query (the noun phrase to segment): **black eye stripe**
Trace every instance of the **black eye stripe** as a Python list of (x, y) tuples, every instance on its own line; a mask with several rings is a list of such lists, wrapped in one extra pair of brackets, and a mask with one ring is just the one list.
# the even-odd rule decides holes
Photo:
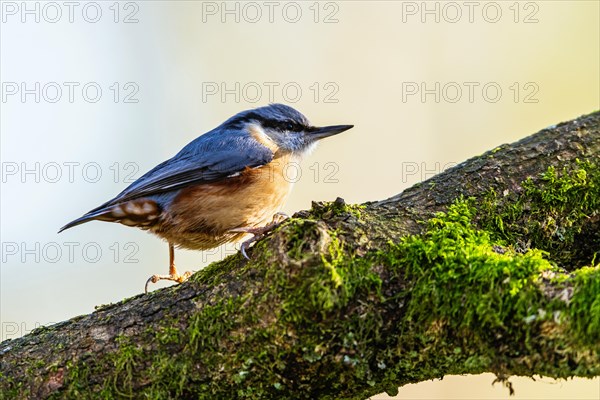
[(281, 131), (286, 131), (299, 132), (303, 131), (304, 127), (303, 126), (292, 121), (282, 121), (268, 120), (263, 122), (263, 127), (268, 128), (275, 129)]

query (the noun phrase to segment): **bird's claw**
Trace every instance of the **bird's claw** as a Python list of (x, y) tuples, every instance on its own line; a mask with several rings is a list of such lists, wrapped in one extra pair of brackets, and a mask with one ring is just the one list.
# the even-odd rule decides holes
[[(269, 224), (268, 226), (256, 228), (240, 228), (232, 229), (231, 232), (240, 233), (249, 233), (253, 235), (252, 237), (248, 239), (241, 243), (240, 251), (243, 257), (250, 261), (248, 254), (247, 256), (247, 251), (252, 243), (257, 241), (263, 237), (269, 231), (275, 227), (270, 225), (273, 224)], [(268, 227), (271, 229), (264, 229)]]
[(177, 273), (168, 275), (156, 275), (158, 274), (153, 275), (146, 281), (145, 288), (145, 293), (148, 294), (148, 287), (150, 283), (156, 283), (161, 280), (170, 280), (179, 283), (185, 282), (192, 275), (192, 271), (187, 271), (181, 275)]
[(245, 227), (232, 229), (231, 232), (242, 233), (249, 233), (254, 235), (246, 241), (242, 242), (240, 250), (242, 256), (248, 260), (250, 260), (249, 256), (247, 255), (247, 251), (252, 243), (258, 241), (268, 233), (278, 226), (290, 216), (282, 212), (277, 212), (273, 217), (272, 221), (264, 227)]
[[(245, 259), (250, 260), (249, 256), (247, 254), (246, 250), (248, 249), (251, 242), (250, 243), (248, 239), (247, 241), (245, 241), (241, 244), (241, 248), (240, 251), (242, 255)], [(257, 240), (255, 235), (252, 239)]]
[(275, 224), (278, 225), (282, 223), (284, 221), (289, 218), (289, 215), (284, 212), (278, 212), (276, 213), (275, 213), (271, 222), (271, 224)]

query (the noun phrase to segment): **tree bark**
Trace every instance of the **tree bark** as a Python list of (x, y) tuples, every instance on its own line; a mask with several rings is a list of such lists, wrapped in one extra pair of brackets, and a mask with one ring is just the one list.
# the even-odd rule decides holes
[(516, 143), (499, 147), (463, 163), (386, 200), (353, 206), (340, 199), (330, 203), (314, 203), (311, 210), (297, 213), (251, 249), (249, 262), (237, 254), (199, 271), (186, 283), (97, 308), (96, 312), (36, 330), (26, 336), (0, 343), (0, 398), (295, 398), (364, 398), (385, 391), (393, 395), (399, 386), (452, 374), (493, 372), (504, 382), (508, 376), (591, 377), (600, 375), (600, 275), (596, 256), (600, 250), (600, 112), (547, 128)]

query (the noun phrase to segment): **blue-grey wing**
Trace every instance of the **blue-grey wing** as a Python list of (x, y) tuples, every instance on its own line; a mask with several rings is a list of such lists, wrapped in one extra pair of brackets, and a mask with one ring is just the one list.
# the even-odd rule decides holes
[(234, 176), (248, 168), (255, 168), (267, 164), (273, 160), (274, 156), (273, 152), (246, 133), (237, 130), (227, 131), (221, 131), (217, 129), (199, 137), (186, 146), (172, 158), (158, 165), (134, 182), (114, 198), (90, 211), (81, 217), (62, 227), (59, 232), (77, 225), (96, 219), (102, 219), (111, 209), (114, 205), (144, 197), (165, 194), (193, 185), (224, 180)]
[(114, 198), (100, 207), (104, 207), (138, 198), (180, 189), (191, 185), (217, 181), (229, 178), (248, 168), (253, 168), (265, 165), (272, 161), (274, 156), (271, 150), (264, 146), (247, 134), (236, 132), (220, 132), (214, 136), (211, 132), (198, 138), (186, 146), (174, 157), (160, 164), (145, 174)]

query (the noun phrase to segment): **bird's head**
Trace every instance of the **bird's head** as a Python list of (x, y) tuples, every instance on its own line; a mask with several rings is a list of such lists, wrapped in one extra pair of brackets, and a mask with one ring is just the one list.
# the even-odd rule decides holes
[(306, 117), (294, 108), (281, 104), (270, 104), (270, 105), (242, 112), (232, 117), (224, 123), (227, 127), (246, 130), (258, 140), (267, 145), (269, 141), (274, 143), (279, 151), (291, 152), (301, 154), (311, 149), (319, 140), (345, 131), (353, 127), (353, 125), (339, 125), (320, 127), (312, 126)]

